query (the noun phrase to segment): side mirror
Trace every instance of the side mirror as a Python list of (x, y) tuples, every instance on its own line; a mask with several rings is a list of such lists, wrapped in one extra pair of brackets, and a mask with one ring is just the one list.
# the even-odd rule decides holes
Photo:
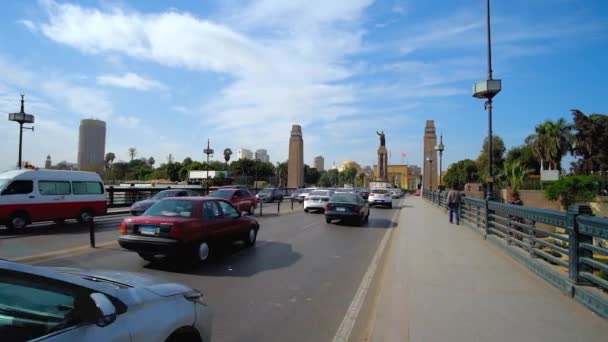
[(97, 309), (96, 321), (94, 322), (97, 326), (102, 327), (108, 326), (116, 320), (116, 308), (106, 295), (99, 293), (91, 293), (90, 297)]

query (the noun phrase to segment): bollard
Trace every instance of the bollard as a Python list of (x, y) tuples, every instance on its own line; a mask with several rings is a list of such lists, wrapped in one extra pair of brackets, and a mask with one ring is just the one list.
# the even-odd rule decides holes
[(90, 246), (91, 248), (95, 248), (95, 234), (94, 229), (95, 225), (94, 220), (92, 217), (88, 222), (90, 238)]
[(292, 197), (291, 200), (291, 210), (293, 211), (294, 210), (293, 203), (294, 201)]
[(263, 209), (262, 209), (264, 201), (262, 200), (258, 203), (260, 203), (260, 216), (263, 216)]
[(277, 201), (277, 214), (280, 214), (280, 209), (281, 201), (279, 198)]

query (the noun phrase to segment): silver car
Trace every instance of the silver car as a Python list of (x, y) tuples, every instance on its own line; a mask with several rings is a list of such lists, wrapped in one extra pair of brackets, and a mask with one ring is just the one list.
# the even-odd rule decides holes
[(39, 340), (50, 341), (174, 341), (211, 341), (211, 315), (209, 309), (202, 301), (201, 293), (185, 285), (164, 282), (142, 274), (113, 271), (100, 271), (32, 266), (0, 260), (0, 332), (2, 340), (13, 341)]

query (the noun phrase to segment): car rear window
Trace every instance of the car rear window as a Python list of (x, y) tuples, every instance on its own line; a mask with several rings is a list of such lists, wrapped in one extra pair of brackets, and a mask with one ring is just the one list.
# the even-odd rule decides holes
[(189, 218), (192, 217), (193, 207), (194, 202), (190, 200), (174, 199), (166, 199), (168, 200), (163, 200), (156, 203), (146, 211), (144, 215), (148, 216), (163, 217), (185, 217)]
[(326, 196), (328, 195), (328, 191), (326, 190), (316, 190), (318, 191), (313, 191), (308, 195), (313, 196)]
[(218, 190), (211, 193), (210, 194), (211, 197), (215, 197), (220, 198), (227, 199), (231, 197), (233, 192), (232, 190)]
[(161, 199), (170, 197), (174, 197), (177, 195), (178, 191), (161, 191), (152, 197), (152, 199), (160, 200)]
[(349, 203), (353, 203), (357, 202), (357, 195), (350, 193), (338, 193), (331, 197), (331, 202)]
[(385, 194), (389, 193), (385, 190), (378, 189), (376, 190), (372, 190), (371, 193), (378, 194)]

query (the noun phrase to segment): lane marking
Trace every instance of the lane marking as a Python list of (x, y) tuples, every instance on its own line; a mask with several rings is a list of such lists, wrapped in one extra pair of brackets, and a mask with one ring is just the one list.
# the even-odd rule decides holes
[(36, 263), (49, 260), (54, 259), (61, 257), (68, 257), (73, 256), (78, 254), (82, 254), (91, 253), (99, 250), (98, 248), (108, 247), (116, 244), (117, 246), (117, 241), (112, 240), (114, 241), (110, 241), (96, 244), (96, 248), (91, 248), (89, 244), (76, 247), (60, 250), (33, 255), (29, 256), (16, 258), (12, 259), (12, 261), (20, 263)]
[[(392, 235), (394, 228), (388, 227), (386, 232), (385, 232), (381, 242), (372, 259), (368, 267), (348, 309), (333, 339), (333, 342), (348, 342), (358, 316), (362, 307), (378, 266), (379, 262), (389, 240)], [(397, 210), (392, 216), (391, 224), (396, 218), (400, 210)]]

